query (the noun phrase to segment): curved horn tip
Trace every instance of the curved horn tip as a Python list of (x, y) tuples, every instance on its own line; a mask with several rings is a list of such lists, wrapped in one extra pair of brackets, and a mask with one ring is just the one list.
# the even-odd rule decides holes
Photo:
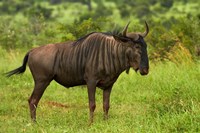
[(124, 28), (122, 32), (122, 35), (125, 36), (126, 36), (127, 30), (130, 23), (130, 20)]
[(146, 37), (149, 32), (149, 27), (147, 21), (145, 21), (145, 24), (146, 28), (145, 32), (141, 34), (143, 37)]
[(147, 21), (145, 21), (145, 22), (147, 33), (149, 32), (149, 27)]

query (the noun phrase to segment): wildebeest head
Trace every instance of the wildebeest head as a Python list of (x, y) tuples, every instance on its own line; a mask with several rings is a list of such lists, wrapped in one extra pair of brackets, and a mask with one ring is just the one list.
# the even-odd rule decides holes
[[(114, 36), (116, 40), (117, 40), (121, 41), (124, 45), (128, 46), (126, 53), (126, 55), (128, 58), (128, 62), (131, 68), (132, 67), (135, 71), (139, 70), (140, 74), (143, 75), (147, 75), (149, 71), (149, 62), (147, 52), (147, 45), (144, 39), (147, 35), (149, 31), (149, 28), (147, 22), (145, 22), (146, 28), (145, 32), (143, 33), (133, 32), (127, 33), (128, 26), (130, 22), (129, 22), (122, 31), (121, 36)], [(128, 68), (127, 72), (128, 74), (128, 70), (129, 70)]]

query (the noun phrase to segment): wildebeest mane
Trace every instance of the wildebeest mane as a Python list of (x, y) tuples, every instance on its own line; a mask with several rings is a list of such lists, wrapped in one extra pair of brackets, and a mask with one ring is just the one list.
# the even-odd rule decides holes
[(76, 40), (73, 44), (74, 45), (80, 44), (78, 43), (82, 41), (85, 39), (89, 36), (94, 33), (98, 33), (96, 32), (92, 32)]
[(120, 29), (114, 29), (113, 31), (105, 32), (92, 32), (76, 40), (73, 44), (74, 45), (80, 44), (80, 42), (81, 42), (91, 35), (95, 33), (99, 33), (109, 36), (121, 36), (122, 38), (122, 35)]

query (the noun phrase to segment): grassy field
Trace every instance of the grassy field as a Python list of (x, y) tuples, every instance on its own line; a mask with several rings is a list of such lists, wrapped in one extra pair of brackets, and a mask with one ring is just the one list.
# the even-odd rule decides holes
[(1, 61), (0, 70), (1, 75), (0, 78), (0, 132), (5, 133), (21, 132), (48, 133), (52, 132), (57, 133), (76, 132), (83, 133), (94, 132), (99, 133), (110, 132), (114, 133), (151, 132), (153, 133), (158, 132), (200, 132), (200, 63), (183, 64), (177, 65), (171, 62), (165, 62), (151, 63), (150, 75), (143, 77), (133, 71), (131, 71), (129, 75), (123, 73), (115, 84), (111, 96), (111, 106), (109, 114), (110, 116), (107, 121), (103, 121), (102, 96), (102, 92), (99, 88), (96, 93), (97, 107), (95, 113), (94, 125), (88, 126), (88, 113), (89, 115), (87, 93), (85, 86), (67, 89), (54, 82), (52, 82), (45, 92), (39, 104), (37, 112), (37, 124), (33, 124), (30, 119), (27, 99), (28, 99), (32, 92), (33, 88), (33, 81), (29, 69), (22, 75), (9, 78), (4, 77), (3, 74), (7, 71), (15, 68), (21, 65), (22, 60), (25, 53), (21, 52), (13, 52), (7, 53), (1, 49), (0, 54), (0, 63)]

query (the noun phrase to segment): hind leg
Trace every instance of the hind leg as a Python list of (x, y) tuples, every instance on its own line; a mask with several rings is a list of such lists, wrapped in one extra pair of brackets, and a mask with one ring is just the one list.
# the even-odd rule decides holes
[(40, 99), (42, 96), (46, 88), (49, 84), (51, 81), (38, 81), (40, 82), (35, 82), (35, 86), (31, 96), (30, 97), (28, 101), (29, 103), (30, 112), (32, 120), (35, 121), (36, 121), (36, 109)]

